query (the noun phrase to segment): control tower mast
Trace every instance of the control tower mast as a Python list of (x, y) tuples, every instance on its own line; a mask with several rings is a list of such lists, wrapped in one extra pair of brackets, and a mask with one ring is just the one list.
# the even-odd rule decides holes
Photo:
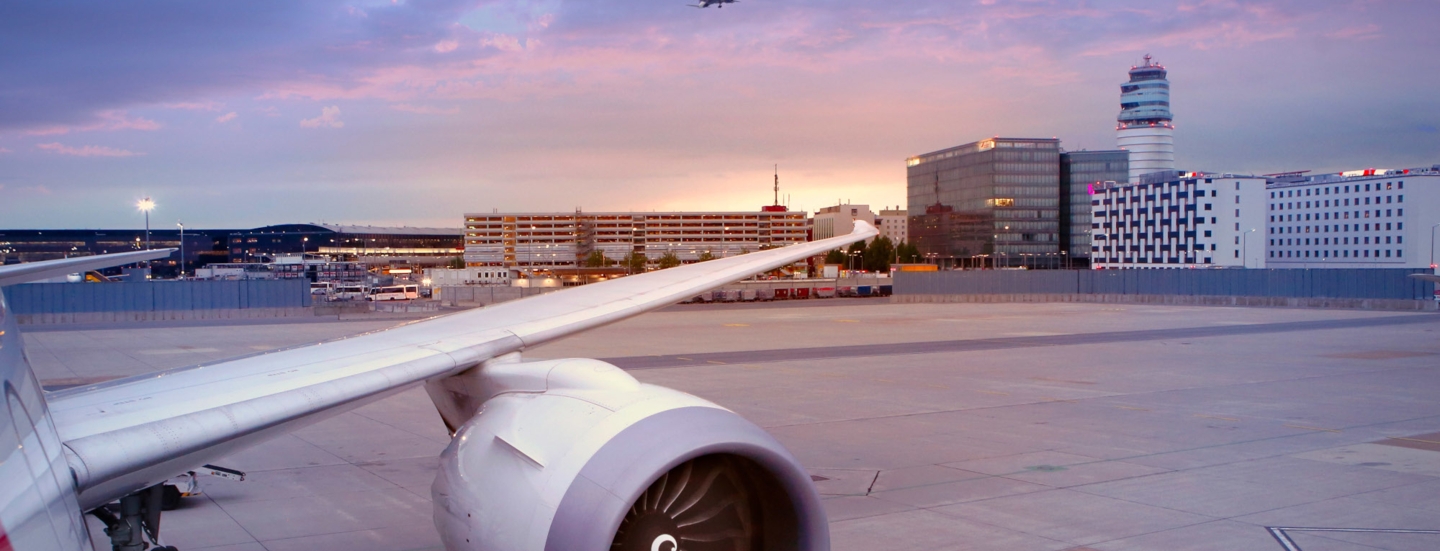
[(1117, 118), (1117, 146), (1130, 152), (1129, 167), (1129, 179), (1132, 183), (1139, 182), (1139, 175), (1175, 169), (1173, 135), (1174, 128), (1170, 109), (1169, 86), (1166, 69), (1162, 66), (1152, 62), (1152, 57), (1146, 54), (1143, 65), (1133, 67), (1129, 72), (1130, 81), (1121, 85), (1121, 104), (1122, 110)]

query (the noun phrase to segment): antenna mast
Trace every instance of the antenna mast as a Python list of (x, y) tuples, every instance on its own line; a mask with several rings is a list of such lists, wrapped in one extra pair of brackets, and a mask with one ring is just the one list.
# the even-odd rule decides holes
[(778, 197), (778, 164), (775, 165), (774, 186), (774, 190), (775, 198), (773, 204), (778, 205), (780, 204)]

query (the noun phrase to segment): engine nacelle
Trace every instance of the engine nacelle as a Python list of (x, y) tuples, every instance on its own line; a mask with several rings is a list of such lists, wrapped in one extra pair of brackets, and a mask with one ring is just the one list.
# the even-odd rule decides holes
[[(682, 392), (641, 383), (615, 366), (586, 358), (549, 361), (487, 365), (471, 375), (471, 384), (451, 384), (448, 393), (467, 387), (470, 397), (482, 401), (480, 412), (456, 430), (455, 438), (443, 453), (433, 491), (436, 524), (447, 548), (495, 551), (614, 551), (829, 550), (828, 523), (809, 475), (775, 439), (754, 424), (717, 405)], [(431, 387), (432, 397), (445, 392)]]

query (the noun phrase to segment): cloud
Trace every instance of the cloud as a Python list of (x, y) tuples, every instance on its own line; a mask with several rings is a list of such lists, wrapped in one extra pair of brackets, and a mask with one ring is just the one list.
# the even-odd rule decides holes
[(0, 147), (0, 153), (13, 153), (13, 150), (4, 147)]
[(216, 118), (216, 122), (221, 123), (226, 123), (235, 119), (239, 116), (237, 113), (232, 111)]
[(1340, 40), (1371, 40), (1380, 38), (1381, 34), (1379, 25), (1371, 23), (1364, 25), (1347, 27), (1324, 35), (1329, 38)]
[(454, 40), (445, 40), (434, 45), (434, 50), (439, 53), (446, 53), (451, 52), (457, 49), (459, 45), (459, 42)]
[(264, 106), (253, 109), (254, 112), (259, 113), (267, 117), (275, 117), (279, 116), (279, 111), (277, 107), (271, 106)]
[(103, 146), (86, 145), (78, 148), (64, 145), (57, 142), (47, 143), (35, 145), (39, 149), (53, 152), (57, 154), (84, 157), (129, 157), (144, 154), (121, 149), (117, 149)]
[(392, 109), (405, 112), (420, 114), (457, 114), (461, 111), (458, 107), (446, 108), (442, 108), (420, 105), (414, 105), (406, 103), (390, 105)]
[(222, 104), (215, 101), (195, 101), (191, 102), (186, 102), (167, 103), (163, 106), (170, 109), (191, 110), (216, 111), (221, 110)]
[(87, 124), (75, 126), (67, 125), (57, 125), (31, 129), (25, 133), (31, 135), (61, 135), (73, 132), (110, 131), (130, 129), (134, 130), (153, 131), (161, 128), (161, 124), (153, 120), (129, 116), (127, 112), (119, 110), (108, 110), (96, 114), (97, 120)]
[(340, 110), (338, 106), (327, 106), (322, 109), (322, 114), (318, 117), (310, 119), (304, 119), (299, 122), (301, 127), (310, 128), (318, 128), (322, 127), (341, 128), (344, 126), (344, 122), (339, 120)]

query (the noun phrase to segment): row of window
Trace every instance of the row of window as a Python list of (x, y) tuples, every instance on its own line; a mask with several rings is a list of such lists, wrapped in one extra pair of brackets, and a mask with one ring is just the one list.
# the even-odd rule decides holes
[[(1167, 263), (1172, 264), (1178, 264), (1183, 263), (1196, 264), (1196, 257), (1110, 257), (1106, 258), (1098, 259), (1097, 262), (1140, 264), (1148, 263), (1161, 264)], [(1203, 257), (1203, 263), (1208, 264), (1212, 263), (1212, 258), (1208, 257)]]
[[(1370, 209), (1362, 211), (1349, 211), (1314, 213), (1299, 214), (1278, 215), (1278, 221), (1283, 222), (1296, 221), (1352, 219), (1352, 214), (1354, 219), (1368, 218), (1372, 217)], [(1374, 209), (1374, 218), (1387, 217), (1404, 217), (1404, 208), (1399, 209)], [(1270, 222), (1277, 222), (1277, 215), (1270, 215)]]
[[(1323, 208), (1328, 208), (1332, 206), (1332, 200), (1319, 201), (1285, 202), (1272, 203), (1269, 210), (1292, 210), (1302, 208)], [(1355, 207), (1360, 205), (1363, 198), (1363, 205), (1371, 205), (1372, 197), (1367, 196), (1362, 198), (1334, 199), (1334, 206), (1351, 206), (1353, 199)], [(1397, 203), (1403, 203), (1404, 195), (1387, 195), (1383, 196), (1384, 204)], [(1373, 196), (1374, 204), (1381, 204), (1382, 196)]]
[[(1365, 237), (1305, 238), (1292, 238), (1270, 239), (1270, 245), (1275, 246), (1284, 246), (1335, 245), (1372, 244), (1372, 236)], [(1383, 236), (1384, 244), (1392, 244), (1393, 237), (1393, 244), (1403, 244), (1403, 236)], [(1374, 236), (1373, 244), (1381, 244), (1381, 236)]]
[[(1330, 186), (1318, 188), (1311, 188), (1271, 191), (1270, 198), (1280, 198), (1327, 195), (1346, 193), (1352, 193), (1352, 186), (1355, 194), (1362, 192), (1362, 187), (1359, 183), (1353, 186), (1348, 185), (1342, 186)], [(1403, 181), (1397, 182), (1385, 182), (1383, 190), (1404, 189)], [(1372, 192), (1372, 184), (1363, 184), (1363, 192)], [(1381, 183), (1373, 183), (1373, 191), (1382, 191)]]
[[(1157, 200), (1166, 201), (1177, 199), (1189, 199), (1189, 192), (1185, 191), (1172, 192), (1168, 191), (1161, 193), (1152, 193), (1142, 196), (1138, 195), (1129, 197), (1122, 196), (1115, 199), (1115, 204), (1124, 204), (1128, 202), (1133, 202), (1139, 204), (1143, 202), (1152, 202)], [(1092, 200), (1092, 205), (1107, 205), (1112, 204), (1112, 200), (1108, 198)], [(1205, 190), (1200, 190), (1195, 192), (1195, 197), (1206, 197)], [(1217, 197), (1219, 193), (1215, 190), (1210, 190), (1209, 197)]]
[[(1099, 241), (1112, 240), (1137, 239), (1161, 239), (1165, 237), (1167, 232), (1150, 232), (1152, 233), (1126, 234), (1097, 234), (1093, 235), (1094, 239)], [(1167, 236), (1172, 239), (1186, 238), (1193, 239), (1197, 237), (1197, 231), (1187, 231), (1183, 232), (1175, 231), (1170, 231)], [(1212, 237), (1212, 230), (1203, 230), (1203, 237)]]
[[(1268, 229), (1270, 234), (1322, 233), (1339, 232), (1382, 231), (1381, 223), (1374, 223), (1372, 228), (1372, 224), (1367, 223), (1362, 225), (1356, 224), (1309, 226), (1272, 226)], [(1391, 231), (1393, 226), (1396, 231), (1404, 230), (1404, 222), (1384, 223), (1383, 231)]]
[[(1158, 250), (1163, 252), (1167, 252), (1172, 250), (1172, 245), (1166, 244), (1162, 245), (1129, 245), (1128, 250), (1132, 252), (1140, 252), (1138, 251), (1152, 252)], [(1102, 245), (1092, 247), (1092, 250), (1104, 252), (1123, 252), (1127, 250), (1127, 247), (1122, 245), (1116, 246), (1108, 246)], [(1177, 244), (1173, 246), (1173, 251), (1184, 252), (1190, 250), (1190, 246), (1183, 244)], [(1208, 248), (1205, 244), (1194, 245), (1193, 250), (1198, 251), (1204, 251)], [(1212, 251), (1217, 249), (1216, 244), (1209, 244), (1208, 250)]]
[(1294, 251), (1269, 251), (1269, 257), (1274, 258), (1319, 258), (1323, 259), (1334, 258), (1381, 258), (1382, 250), (1384, 258), (1403, 258), (1403, 249), (1373, 250), (1373, 257), (1372, 250), (1316, 250)]

